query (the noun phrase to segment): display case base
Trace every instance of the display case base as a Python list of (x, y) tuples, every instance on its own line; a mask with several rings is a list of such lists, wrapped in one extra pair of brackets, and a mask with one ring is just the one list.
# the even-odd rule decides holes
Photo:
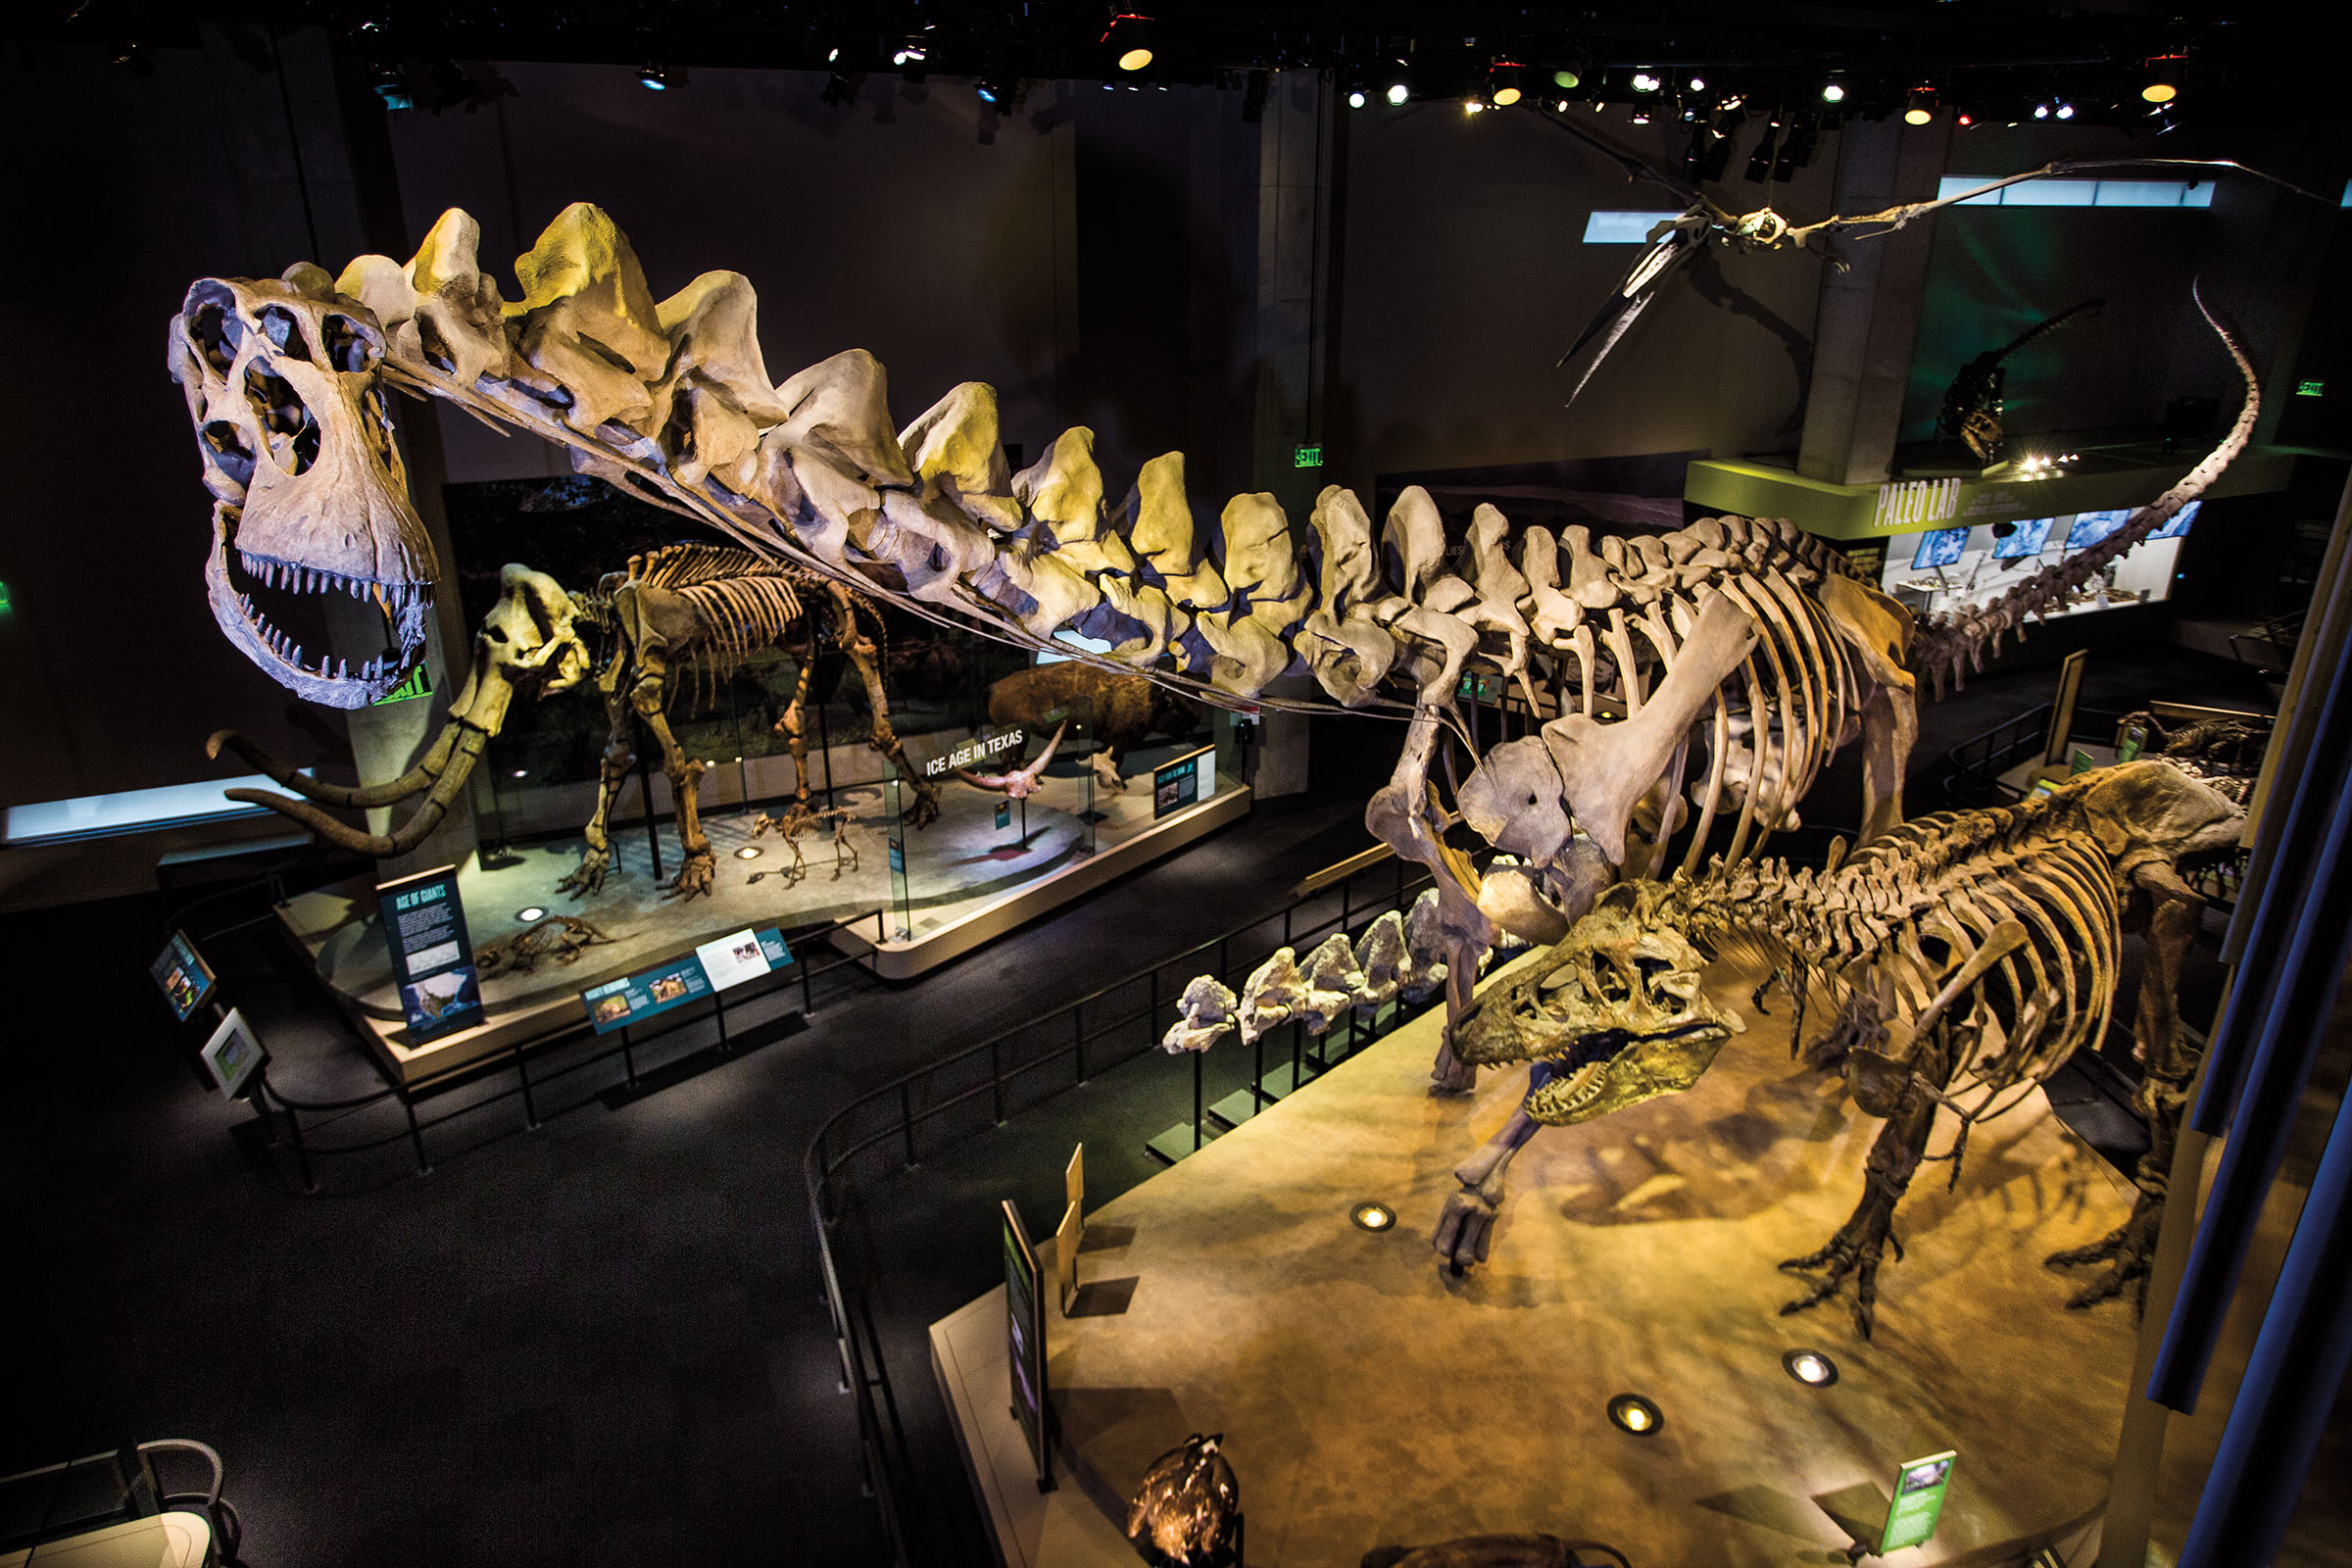
[[(897, 934), (876, 940), (872, 920), (837, 927), (830, 936), (835, 946), (864, 960), (875, 973), (890, 981), (910, 978), (953, 959), (1248, 813), (1251, 795), (1248, 786), (1232, 786), (1193, 808), (1116, 837), (1102, 833), (1092, 856), (1067, 858), (1040, 876), (1004, 891), (920, 911)], [(886, 908), (881, 919), (888, 923), (893, 915)]]
[[(1637, 1563), (1738, 1565), (1842, 1562), (1854, 1535), (1876, 1528), (1899, 1462), (1953, 1447), (1960, 1457), (1938, 1535), (1905, 1563), (2012, 1564), (2052, 1544), (2073, 1555), (2100, 1518), (2137, 1335), (2129, 1301), (2069, 1311), (2080, 1278), (2044, 1268), (2046, 1254), (2101, 1237), (2130, 1211), (2130, 1187), (2058, 1122), (2041, 1094), (1974, 1133), (1954, 1191), (1948, 1163), (1926, 1164), (1896, 1216), (1905, 1255), (1882, 1267), (1875, 1339), (1860, 1338), (1845, 1298), (1788, 1317), (1780, 1310), (1805, 1284), (1775, 1266), (1829, 1240), (1864, 1193), (1864, 1160), (1883, 1124), (1857, 1111), (1838, 1078), (1790, 1061), (1785, 998), (1762, 1016), (1746, 1005), (1745, 977), (1719, 977), (1718, 997), (1749, 1021), (1696, 1087), (1579, 1128), (1544, 1130), (1516, 1160), (1489, 1262), (1454, 1276), (1428, 1245), (1460, 1162), (1511, 1113), (1526, 1073), (1488, 1070), (1474, 1098), (1431, 1098), (1427, 1077), (1442, 1016), (1429, 1012), (1096, 1211), (1088, 1225), (1132, 1234), (1124, 1247), (1086, 1252), (1080, 1274), (1135, 1280), (1123, 1313), (1066, 1319), (1049, 1307), (1048, 1364), (1064, 1495), (1091, 1494), (1109, 1524), (1151, 1461), (1193, 1432), (1222, 1432), (1262, 1559), (1290, 1564), (1354, 1565), (1369, 1547), (1526, 1530), (1611, 1544)], [(994, 1365), (939, 1363), (976, 1477), (1003, 1437), (973, 1424), (1006, 1398), (1002, 1351)], [(1016, 1540), (992, 1500), (1004, 1561), (1043, 1565), (1103, 1561), (1094, 1544), (1033, 1524)], [(1640, 1438), (1611, 1426), (1607, 1401), (1630, 1391), (1656, 1402), (1663, 1424)], [(1003, 1307), (986, 1297), (933, 1331), (1003, 1340)], [(1841, 1375), (1826, 1389), (1796, 1383), (1780, 1358), (1795, 1347), (1826, 1352)], [(1368, 1199), (1396, 1209), (1393, 1231), (1357, 1230), (1348, 1211)]]

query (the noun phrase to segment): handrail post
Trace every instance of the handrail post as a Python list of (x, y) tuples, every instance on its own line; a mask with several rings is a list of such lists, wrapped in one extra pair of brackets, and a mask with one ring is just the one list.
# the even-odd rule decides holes
[(1004, 1125), (1005, 1118), (1001, 1046), (1002, 1036), (992, 1038), (989, 1043), (991, 1083), (993, 1095), (994, 1124), (1000, 1128)]
[(728, 1040), (724, 1018), (725, 1009), (722, 991), (714, 990), (712, 994), (717, 1038), (715, 1050), (717, 1055), (724, 1056), (728, 1054)]
[[(319, 1188), (307, 1145), (302, 1133), (298, 1110), (290, 1103), (283, 1103), (290, 1140), (295, 1152), (299, 1170), (302, 1176), (306, 1193), (316, 1194)], [(260, 1091), (266, 1096), (271, 1095), (265, 1065), (261, 1070)]]
[(621, 1052), (624, 1061), (625, 1085), (632, 1091), (639, 1087), (634, 1063), (633, 1051), (629, 1026), (624, 1024), (620, 1030)]
[(517, 1038), (513, 1049), (514, 1057), (526, 1112), (526, 1130), (537, 1131), (540, 1124), (536, 1112), (532, 1087), (524, 1057), (521, 1039)]
[(911, 1170), (917, 1164), (915, 1133), (911, 1107), (910, 1081), (902, 1081), (900, 1085), (900, 1101), (905, 1151), (905, 1167)]
[(812, 1011), (812, 1000), (810, 976), (810, 965), (806, 956), (796, 956), (800, 971), (800, 980), (804, 998), (803, 1014), (805, 1020)]
[(426, 1154), (415, 1109), (413, 1098), (404, 1085), (397, 1094), (406, 1114), (418, 1175), (430, 1174), (432, 1168)]
[(1087, 1083), (1084, 1054), (1085, 1041), (1083, 1022), (1083, 1003), (1072, 1004), (1074, 1067), (1074, 1087), (1084, 1087)]
[(1193, 1058), (1193, 1088), (1194, 1109), (1193, 1119), (1194, 1151), (1198, 1151), (1202, 1146), (1204, 1112), (1203, 1076), (1204, 1052), (1194, 1051), (1189, 1053)]

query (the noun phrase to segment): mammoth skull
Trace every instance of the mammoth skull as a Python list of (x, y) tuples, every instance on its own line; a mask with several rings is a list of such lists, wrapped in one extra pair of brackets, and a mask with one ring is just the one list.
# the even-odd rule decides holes
[(1702, 955), (1667, 920), (1662, 891), (1654, 885), (1622, 884), (1609, 890), (1566, 937), (1514, 983), (1480, 996), (1456, 1032), (1456, 1051), (1466, 1062), (1487, 1065), (1527, 1060), (1537, 1063), (1524, 1108), (1536, 1121), (1553, 1125), (1577, 1123), (1691, 1086), (1710, 1064), (1726, 1038), (1745, 1027), (1736, 1015), (1714, 1005), (1701, 989)]
[[(214, 539), (206, 569), (208, 600), (225, 635), (271, 677), (307, 700), (344, 709), (360, 708), (391, 692), (422, 651), (436, 562), (424, 528), (412, 508), (377, 371), (384, 355), (383, 333), (367, 308), (336, 294), (321, 270), (302, 264), (280, 280), (202, 279), (192, 285), (170, 330), (169, 365), (185, 395), (215, 505)], [(344, 595), (374, 607), (384, 623), (384, 652), (355, 667), (327, 652), (323, 599)]]

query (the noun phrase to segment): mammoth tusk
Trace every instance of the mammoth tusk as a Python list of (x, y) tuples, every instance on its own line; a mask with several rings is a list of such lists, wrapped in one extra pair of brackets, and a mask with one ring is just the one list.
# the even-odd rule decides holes
[(224, 792), (227, 799), (268, 808), (302, 824), (322, 840), (349, 851), (381, 858), (402, 855), (416, 847), (439, 825), (462, 789), (489, 736), (482, 731), (464, 726), (464, 733), (454, 739), (453, 756), (437, 743), (435, 752), (449, 757), (450, 764), (432, 783), (426, 797), (406, 820), (389, 835), (365, 833), (308, 803), (255, 789), (232, 789)]
[[(217, 731), (207, 742), (207, 755), (217, 760), (225, 748), (260, 772), (309, 800), (351, 809), (394, 805), (430, 787), (446, 768), (462, 725), (454, 719), (448, 722), (422, 759), (396, 779), (370, 786), (344, 786), (322, 783), (290, 769), (234, 730)], [(264, 797), (254, 803), (267, 805), (279, 798), (248, 790), (243, 795)], [(229, 798), (241, 798), (236, 791)]]

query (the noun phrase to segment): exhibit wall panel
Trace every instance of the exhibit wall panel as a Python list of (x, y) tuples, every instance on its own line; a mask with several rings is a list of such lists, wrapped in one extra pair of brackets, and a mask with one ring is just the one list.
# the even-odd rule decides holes
[[(1641, 243), (1584, 243), (1594, 211), (1676, 206), (1669, 193), (1628, 182), (1622, 171), (1541, 117), (1433, 104), (1399, 112), (1372, 106), (1349, 115), (1342, 325), (1324, 443), (1332, 480), (1367, 488), (1373, 473), (1680, 450), (1725, 455), (1794, 447), (1807, 384), (1822, 259), (1810, 253), (1748, 254), (1713, 247), (1668, 284), (1571, 410), (1564, 408), (1576, 373), (1554, 366), (1642, 251)], [(1828, 209), (1838, 138), (1825, 136), (1811, 165), (1787, 184), (1727, 184), (1724, 200), (1808, 214)], [(1597, 130), (1667, 168), (1680, 168), (1686, 126), (1634, 127), (1620, 111), (1579, 112)], [(1753, 128), (1743, 132), (1736, 162), (1748, 154)]]

